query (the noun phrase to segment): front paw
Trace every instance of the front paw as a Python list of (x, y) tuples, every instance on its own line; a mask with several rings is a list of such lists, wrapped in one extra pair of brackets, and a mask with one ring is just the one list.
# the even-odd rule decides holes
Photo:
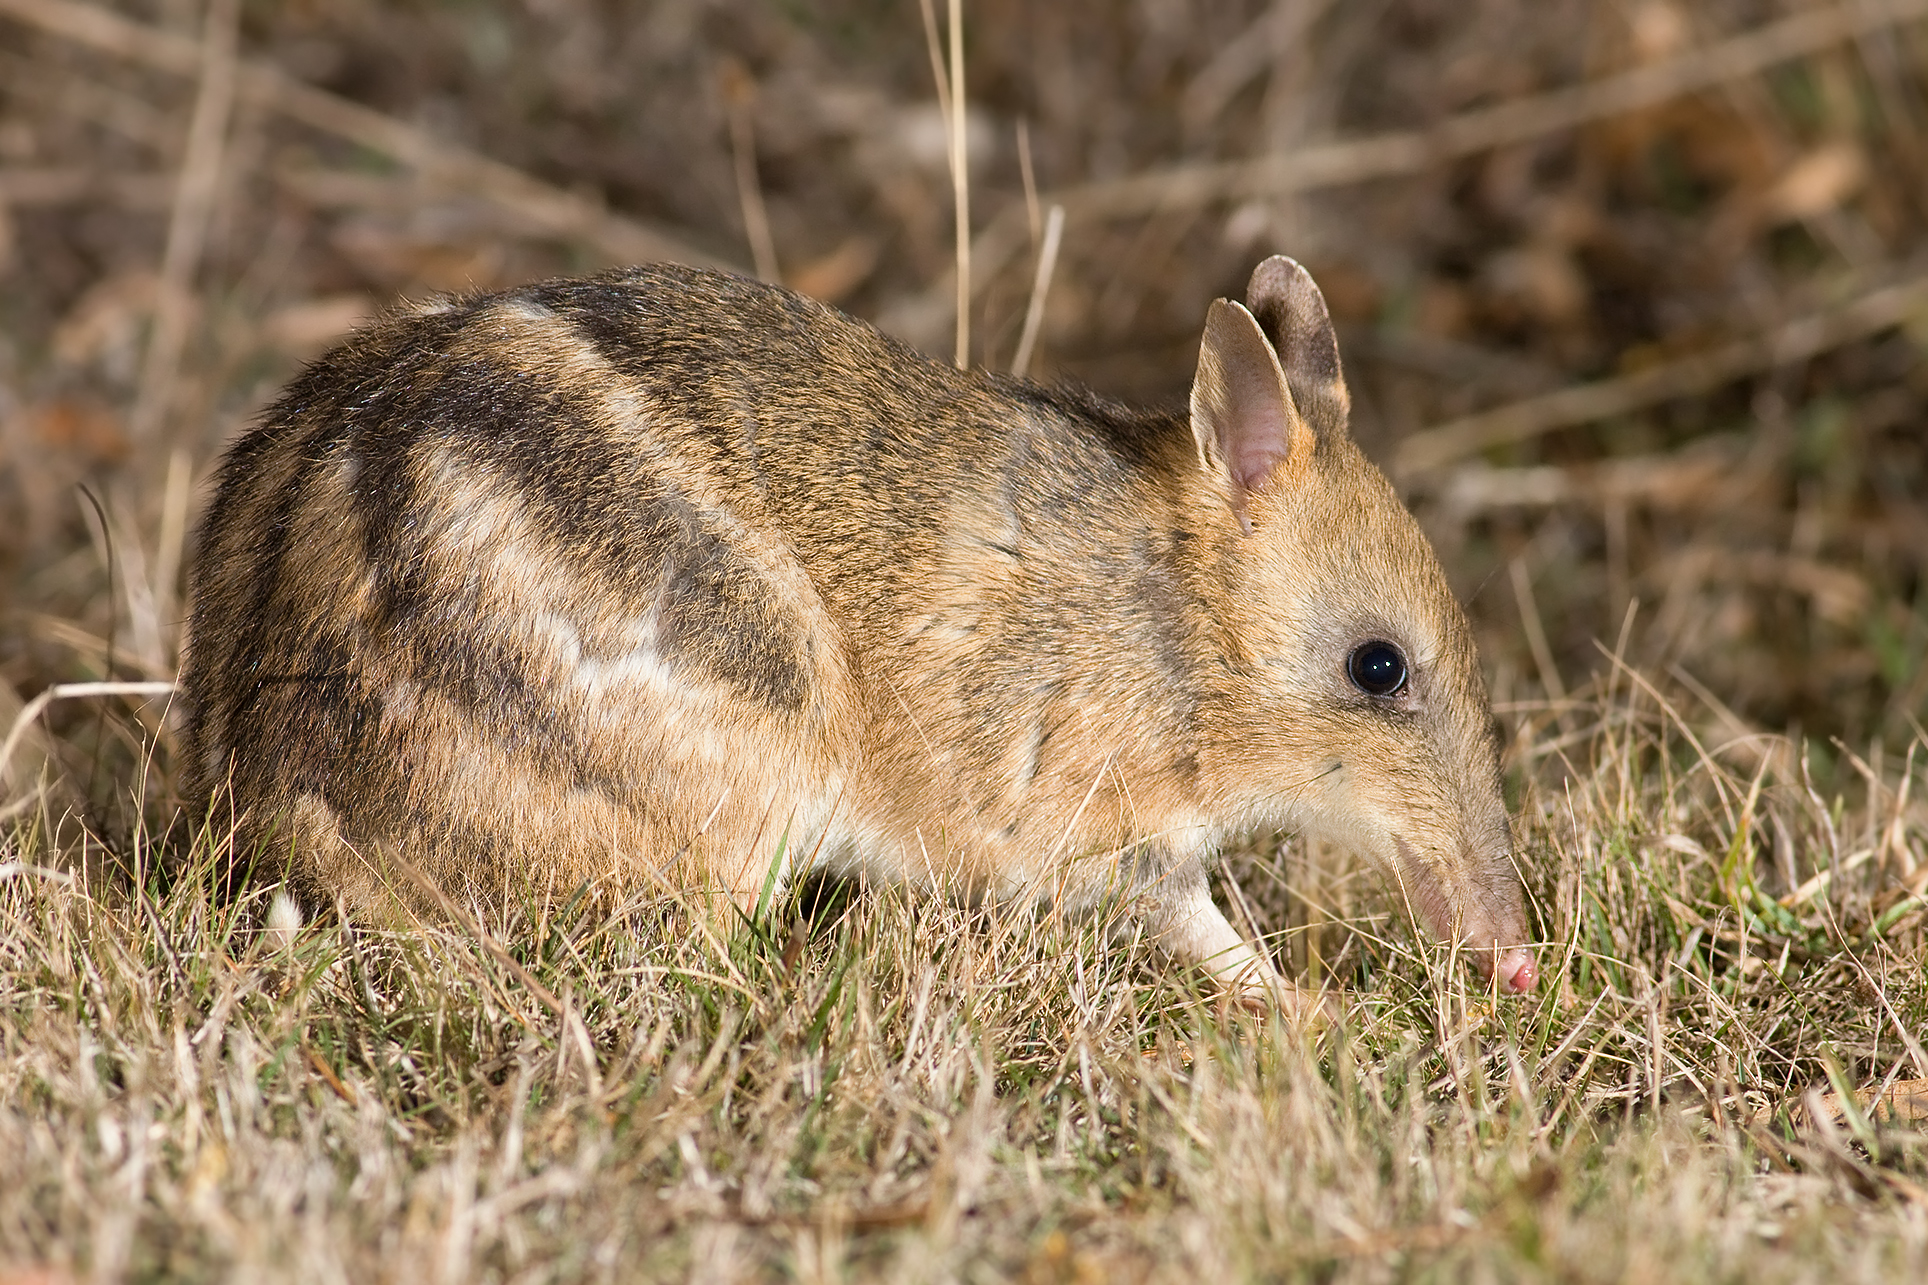
[(1220, 997), (1220, 1016), (1228, 1022), (1240, 1016), (1263, 1020), (1276, 1012), (1294, 1029), (1315, 1033), (1337, 1025), (1343, 1013), (1343, 993), (1336, 988), (1305, 988), (1273, 974), (1244, 976), (1226, 983)]

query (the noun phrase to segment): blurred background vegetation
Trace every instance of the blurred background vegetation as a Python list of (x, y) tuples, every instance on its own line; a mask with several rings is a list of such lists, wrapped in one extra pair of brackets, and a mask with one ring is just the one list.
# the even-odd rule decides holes
[[(1414, 503), (1476, 620), (1503, 716), (1553, 728), (1615, 652), (1699, 694), (1693, 717), (1726, 739), (1789, 729), (1879, 753), (1905, 748), (1928, 715), (1928, 454), (1921, 422), (1928, 391), (1928, 3), (1789, 0), (968, 0), (963, 9), (971, 255), (970, 360), (1008, 369), (1050, 256), (1031, 371), (1137, 401), (1184, 397), (1208, 300), (1238, 293), (1258, 258), (1283, 251), (1311, 266), (1339, 321), (1359, 436)], [(72, 679), (172, 677), (195, 517), (217, 452), (295, 369), (397, 298), (492, 287), (659, 255), (762, 271), (949, 358), (955, 340), (954, 200), (940, 85), (946, 15), (909, 0), (116, 0), (0, 0), (0, 704)], [(105, 738), (138, 747), (141, 729), (56, 705), (43, 751), (82, 768)], [(1065, 211), (1055, 256), (1043, 255), (1056, 206)]]

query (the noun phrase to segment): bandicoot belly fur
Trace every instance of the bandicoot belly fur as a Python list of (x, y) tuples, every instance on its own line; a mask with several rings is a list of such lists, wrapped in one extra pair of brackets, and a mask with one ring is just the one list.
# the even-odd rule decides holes
[(1299, 264), (1273, 257), (1255, 271), (1246, 301), (1211, 305), (1188, 415), (1134, 412), (1081, 391), (937, 365), (852, 318), (785, 290), (716, 272), (653, 266), (437, 303), (389, 318), (313, 365), (229, 451), (201, 534), (185, 671), (190, 795), (235, 827), (239, 844), (285, 863), (301, 902), (359, 914), (426, 899), (420, 877), (461, 899), (525, 888), (672, 888), (752, 907), (768, 879), (815, 865), (967, 898), (1031, 898), (1080, 912), (1117, 898), (1176, 959), (1202, 965), (1241, 997), (1295, 996), (1210, 900), (1206, 866), (1223, 840), (1256, 827), (1296, 828), (1344, 844), (1383, 867), (1417, 918), (1513, 991), (1536, 984), (1483, 681), (1466, 622), (1421, 531), (1346, 432), (1348, 399), (1324, 299)]

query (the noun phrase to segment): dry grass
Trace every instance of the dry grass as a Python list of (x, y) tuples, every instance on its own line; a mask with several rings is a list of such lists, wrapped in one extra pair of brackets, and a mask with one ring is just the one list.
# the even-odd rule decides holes
[[(1017, 3), (938, 5), (699, 3), (0, 1), (0, 735), (17, 728), (0, 779), (0, 1282), (181, 1277), (1106, 1279), (1228, 1277), (1890, 1281), (1928, 1276), (1928, 742), (1928, 364), (1921, 360), (1928, 179), (1928, 3), (1753, 0)], [(776, 908), (753, 930), (647, 904), (605, 921), (540, 896), (395, 938), (315, 924), (288, 941), (260, 930), (267, 907), (216, 896), (221, 850), (175, 813), (166, 705), (149, 690), (84, 691), (16, 717), (56, 686), (172, 678), (198, 487), (222, 443), (296, 366), (391, 299), (656, 256), (754, 265), (947, 356), (1083, 379), (1122, 397), (1182, 396), (1204, 307), (1275, 249), (1310, 263), (1339, 317), (1362, 443), (1395, 469), (1465, 594), (1495, 676), (1549, 984), (1530, 1002), (1491, 1003), (1449, 962), (1425, 956), (1369, 877), (1291, 840), (1228, 860), (1220, 891), (1295, 969), (1348, 987), (1347, 1024), (1313, 1042), (1235, 1019), (1093, 925), (1036, 924), (846, 889)], [(933, 79), (966, 90), (947, 121)]]
[(559, 897), (467, 911), (467, 928), (263, 930), (264, 906), (217, 896), (220, 852), (196, 838), (186, 870), (164, 879), (158, 839), (133, 835), (134, 873), (84, 840), (58, 869), (43, 820), (13, 831), (0, 896), (0, 1262), (56, 1280), (235, 1275), (249, 1279), (1170, 1279), (1231, 1278), (1899, 1281), (1928, 1271), (1928, 902), (1923, 770), (1827, 801), (1786, 742), (1740, 742), (1710, 756), (1642, 682), (1627, 680), (1564, 711), (1582, 721), (1564, 756), (1544, 738), (1521, 742), (1523, 861), (1547, 943), (1549, 986), (1533, 1000), (1493, 1002), (1448, 961), (1419, 952), (1372, 882), (1309, 869), (1294, 847), (1230, 862), (1226, 874), (1275, 945), (1350, 988), (1344, 1026), (1311, 1039), (1224, 1013), (1134, 946), (1109, 944), (1098, 927), (907, 902), (889, 890), (817, 890), (750, 925), (706, 925), (684, 907), (652, 903), (586, 916)]

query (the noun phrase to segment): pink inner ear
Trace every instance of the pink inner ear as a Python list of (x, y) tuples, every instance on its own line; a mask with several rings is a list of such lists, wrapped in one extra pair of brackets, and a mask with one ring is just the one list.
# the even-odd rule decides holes
[(1228, 421), (1220, 427), (1222, 445), (1233, 481), (1248, 492), (1262, 488), (1277, 467), (1290, 457), (1294, 414), (1288, 388), (1276, 358), (1256, 322), (1241, 307), (1221, 358), (1231, 403)]
[(1242, 490), (1248, 492), (1257, 490), (1267, 482), (1276, 468), (1288, 458), (1287, 452), (1263, 441), (1243, 441), (1229, 464), (1233, 479)]
[(1250, 528), (1243, 497), (1268, 485), (1281, 466), (1311, 450), (1310, 430), (1299, 420), (1278, 358), (1255, 318), (1241, 304), (1221, 299), (1211, 305), (1201, 346), (1199, 372), (1193, 391), (1193, 419), (1204, 461), (1216, 458), (1233, 493), (1230, 498), (1243, 526)]

